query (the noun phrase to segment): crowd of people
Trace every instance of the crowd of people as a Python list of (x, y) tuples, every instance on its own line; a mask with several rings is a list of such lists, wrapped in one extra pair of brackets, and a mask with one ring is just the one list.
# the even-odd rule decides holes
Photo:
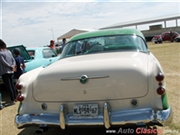
[[(10, 101), (4, 105), (6, 106), (13, 105), (17, 101), (16, 98), (18, 94), (18, 92), (15, 87), (14, 82), (15, 84), (14, 79), (18, 79), (24, 72), (25, 65), (24, 60), (20, 55), (20, 50), (17, 48), (16, 47), (13, 51), (14, 57), (12, 54), (7, 48), (7, 46), (5, 42), (1, 39), (0, 40), (0, 74), (8, 92), (10, 97)], [(3, 107), (1, 104), (0, 109), (4, 108)]]

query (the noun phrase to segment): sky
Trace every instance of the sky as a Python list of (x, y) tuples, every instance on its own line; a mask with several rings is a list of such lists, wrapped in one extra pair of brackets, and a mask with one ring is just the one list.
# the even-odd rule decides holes
[[(4, 0), (0, 0), (0, 38), (4, 40), (7, 45), (11, 45), (22, 44), (28, 47), (43, 46), (49, 44), (50, 40), (54, 39), (56, 42), (58, 37), (73, 29), (97, 29), (120, 23), (142, 20), (160, 17), (164, 17), (172, 15), (180, 15), (180, 0), (160, 0), (156, 2), (152, 0), (130, 0), (132, 1), (124, 0), (65, 0)], [(175, 21), (166, 22), (168, 27), (175, 25)], [(137, 29), (148, 29), (148, 26), (141, 26)], [(180, 18), (178, 21), (178, 26), (180, 26)]]

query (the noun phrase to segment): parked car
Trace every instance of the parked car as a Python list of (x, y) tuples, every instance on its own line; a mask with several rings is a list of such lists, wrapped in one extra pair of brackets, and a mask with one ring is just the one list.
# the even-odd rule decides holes
[[(15, 48), (19, 48), (21, 52), (21, 58), (22, 56), (24, 60), (26, 65), (25, 72), (27, 72), (39, 67), (45, 67), (59, 60), (60, 56), (56, 54), (53, 50), (48, 47), (40, 47), (30, 48), (26, 48), (22, 45), (12, 45), (7, 47), (12, 53), (13, 55), (13, 51)], [(0, 84), (3, 84), (2, 78), (0, 75)], [(30, 56), (29, 53), (33, 52), (34, 56)]]
[(33, 59), (33, 63), (31, 65), (27, 66), (26, 67), (26, 71), (29, 71), (38, 67), (45, 67), (59, 60), (60, 56), (61, 55), (57, 55), (51, 48), (47, 47), (33, 47), (29, 48), (26, 48), (26, 49), (28, 53), (31, 57)]
[[(176, 39), (175, 41), (176, 37), (180, 36), (180, 34), (178, 32), (172, 31), (166, 31), (168, 32), (164, 32), (160, 35), (156, 35), (152, 38), (152, 42), (157, 43), (155, 44), (160, 43), (162, 43), (164, 41), (172, 41), (170, 42), (176, 41)], [(161, 40), (158, 39), (162, 38), (161, 39)]]
[[(93, 125), (105, 126), (107, 129), (114, 125), (130, 124), (145, 125), (152, 125), (165, 126), (170, 124), (172, 120), (172, 109), (168, 102), (163, 70), (160, 64), (154, 55), (149, 51), (144, 37), (142, 33), (135, 29), (122, 28), (120, 29), (112, 29), (89, 32), (77, 35), (71, 38), (63, 50), (59, 61), (45, 68), (41, 67), (31, 71), (21, 76), (16, 86), (19, 92), (17, 100), (21, 102), (20, 103), (17, 115), (15, 117), (15, 125), (19, 128), (36, 124), (45, 126), (52, 125), (60, 126), (63, 130), (68, 126), (73, 126), (84, 125), (88, 126)], [(90, 47), (85, 49), (80, 53), (76, 53), (76, 48), (77, 42), (82, 44), (85, 42), (90, 42)]]

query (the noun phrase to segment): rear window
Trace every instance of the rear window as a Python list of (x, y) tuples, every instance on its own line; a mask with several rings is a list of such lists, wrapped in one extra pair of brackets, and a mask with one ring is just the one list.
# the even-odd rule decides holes
[(110, 36), (96, 37), (84, 39), (74, 41), (67, 43), (62, 53), (61, 58), (63, 58), (73, 56), (90, 54), (99, 53), (115, 52), (130, 51), (135, 51), (148, 52), (148, 50), (147, 46), (145, 42), (141, 37), (134, 35), (116, 35), (114, 36)]

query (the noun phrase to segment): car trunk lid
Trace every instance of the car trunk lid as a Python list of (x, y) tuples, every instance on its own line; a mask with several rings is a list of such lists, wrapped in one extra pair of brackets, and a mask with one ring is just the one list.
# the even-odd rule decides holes
[(20, 56), (25, 60), (23, 61), (27, 62), (32, 59), (30, 55), (28, 53), (26, 49), (23, 45), (12, 45), (7, 47), (11, 52), (13, 55), (13, 50), (16, 48), (20, 49)]
[(58, 62), (49, 66), (42, 71), (33, 85), (33, 93), (35, 100), (40, 101), (82, 101), (105, 100), (110, 100), (130, 98), (141, 97), (146, 95), (148, 91), (147, 78), (147, 67), (148, 61), (147, 54), (138, 52), (123, 52), (119, 53), (114, 53), (98, 54), (82, 56), (77, 56), (75, 57), (62, 59)]

